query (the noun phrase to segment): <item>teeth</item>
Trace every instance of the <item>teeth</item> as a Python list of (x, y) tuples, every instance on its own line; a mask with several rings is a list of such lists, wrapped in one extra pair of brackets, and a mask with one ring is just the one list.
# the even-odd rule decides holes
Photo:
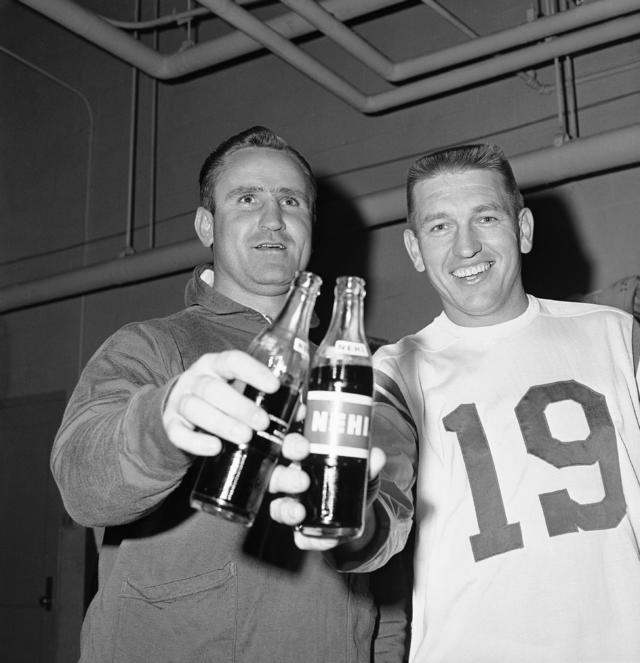
[(487, 271), (491, 268), (491, 263), (485, 262), (470, 267), (457, 269), (452, 272), (452, 275), (458, 278), (467, 278), (472, 277)]
[(271, 248), (284, 249), (284, 245), (283, 244), (275, 243), (262, 243), (256, 246), (256, 248), (260, 249), (261, 248)]

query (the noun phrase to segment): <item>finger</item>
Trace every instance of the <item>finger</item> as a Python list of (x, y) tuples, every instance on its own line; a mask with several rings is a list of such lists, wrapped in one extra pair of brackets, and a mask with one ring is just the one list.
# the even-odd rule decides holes
[(191, 454), (202, 456), (214, 456), (221, 452), (222, 445), (220, 439), (215, 436), (194, 430), (188, 423), (176, 416), (166, 424), (166, 433), (172, 443), (177, 447)]
[[(194, 380), (190, 391), (181, 397), (176, 407), (179, 414), (196, 425), (216, 434), (224, 435), (225, 432), (212, 427), (219, 423), (226, 426), (232, 425), (230, 419), (242, 424), (241, 430), (248, 427), (258, 430), (265, 429), (269, 423), (269, 418), (265, 411), (248, 398), (239, 392), (227, 383), (209, 376), (201, 375)], [(207, 424), (209, 418), (213, 419)]]
[(309, 452), (309, 443), (307, 439), (298, 433), (289, 433), (284, 439), (282, 449), (282, 456), (290, 461), (299, 462), (308, 456)]
[(298, 494), (307, 490), (310, 484), (309, 476), (296, 465), (287, 466), (279, 465), (273, 471), (270, 481), (269, 490), (272, 493)]
[(338, 545), (339, 541), (335, 539), (323, 538), (308, 537), (294, 530), (294, 541), (297, 547), (302, 550), (317, 551), (324, 551), (332, 549)]
[(381, 471), (384, 466), (386, 462), (386, 456), (383, 450), (377, 447), (372, 447), (370, 454), (369, 461), (369, 478), (372, 479), (376, 478)]
[(296, 412), (295, 419), (296, 422), (299, 422), (304, 421), (306, 414), (306, 406), (304, 403), (300, 403)]
[(275, 392), (279, 386), (279, 381), (271, 371), (264, 364), (245, 352), (237, 350), (229, 350), (218, 353), (211, 353), (204, 355), (196, 362), (198, 371), (207, 374), (218, 376), (224, 381), (238, 380), (250, 384), (257, 389), (269, 393)]
[(270, 515), (273, 520), (282, 524), (290, 526), (298, 525), (305, 518), (305, 510), (302, 504), (293, 498), (284, 497), (275, 499), (270, 504)]

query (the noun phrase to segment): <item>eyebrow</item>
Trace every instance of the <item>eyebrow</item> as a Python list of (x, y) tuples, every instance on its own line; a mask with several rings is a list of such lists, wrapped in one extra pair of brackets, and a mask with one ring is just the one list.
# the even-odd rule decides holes
[[(225, 198), (227, 200), (243, 194), (264, 192), (266, 188), (256, 185), (243, 185), (232, 188), (226, 195)], [(281, 195), (290, 196), (302, 199), (308, 206), (309, 202), (309, 197), (304, 191), (287, 187), (281, 187), (274, 190), (277, 193)]]
[(497, 202), (495, 203), (488, 203), (476, 206), (473, 210), (474, 213), (480, 213), (488, 211), (500, 211), (504, 212), (508, 210), (501, 203)]
[[(486, 212), (504, 212), (508, 211), (502, 204), (495, 202), (497, 203), (485, 203), (477, 206), (472, 209), (472, 213), (475, 214)], [(455, 218), (455, 215), (445, 211), (438, 211), (419, 218), (420, 223), (428, 223), (438, 221), (444, 219), (448, 219)]]

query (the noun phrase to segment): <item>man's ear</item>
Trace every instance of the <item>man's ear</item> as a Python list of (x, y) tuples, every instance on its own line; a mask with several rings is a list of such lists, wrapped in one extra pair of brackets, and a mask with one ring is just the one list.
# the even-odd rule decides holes
[(415, 268), (419, 272), (425, 271), (425, 267), (417, 237), (412, 229), (405, 229), (403, 236), (406, 250)]
[(201, 242), (205, 247), (209, 247), (213, 245), (213, 230), (214, 222), (212, 213), (208, 210), (201, 206), (198, 206), (196, 213), (194, 223), (196, 233)]
[(519, 234), (520, 253), (526, 254), (531, 251), (533, 244), (534, 218), (530, 209), (526, 208), (521, 210), (518, 218)]

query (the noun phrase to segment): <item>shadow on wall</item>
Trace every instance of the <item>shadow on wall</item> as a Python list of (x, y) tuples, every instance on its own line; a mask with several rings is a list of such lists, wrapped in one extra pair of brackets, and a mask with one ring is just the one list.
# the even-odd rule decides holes
[(367, 280), (367, 299), (371, 296), (367, 270), (369, 247), (369, 234), (362, 219), (350, 200), (340, 188), (320, 181), (318, 187), (318, 206), (313, 241), (313, 251), (308, 268), (322, 277), (323, 283), (315, 308), (316, 313), (320, 319), (320, 325), (311, 331), (310, 336), (314, 342), (319, 343), (326, 330), (330, 320), (333, 306), (335, 281), (338, 276), (347, 275), (359, 276)]
[(533, 211), (534, 221), (534, 231), (533, 250), (523, 259), (523, 276), (526, 291), (536, 296), (544, 298), (566, 300), (578, 295), (588, 293), (592, 288), (592, 268), (590, 259), (585, 253), (580, 236), (576, 231), (580, 220), (573, 218), (572, 212), (563, 199), (556, 194), (542, 193), (526, 196), (526, 204)]

